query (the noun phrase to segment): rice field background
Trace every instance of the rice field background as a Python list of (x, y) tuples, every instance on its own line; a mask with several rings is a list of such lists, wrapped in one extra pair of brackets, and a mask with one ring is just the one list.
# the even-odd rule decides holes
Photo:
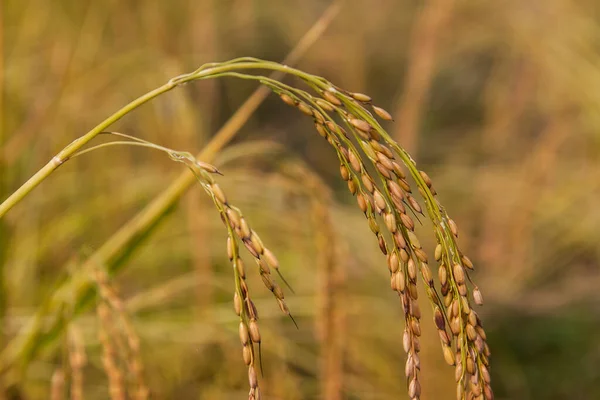
[[(78, 1), (4, 0), (0, 5), (0, 196), (3, 200), (60, 150), (131, 100), (202, 64), (248, 56), (282, 62), (316, 23), (321, 28), (298, 57), (296, 68), (324, 77), (345, 89), (368, 94), (395, 117), (382, 124), (432, 178), (441, 201), (460, 228), (459, 243), (475, 264), (474, 276), (486, 304), (476, 309), (484, 323), (491, 352), (491, 372), (495, 399), (594, 399), (600, 397), (600, 343), (597, 332), (600, 321), (600, 212), (597, 204), (600, 191), (600, 5), (591, 0), (503, 1), (337, 1), (335, 14), (327, 1), (286, 2), (271, 0)], [(180, 192), (172, 204), (126, 242), (118, 241), (187, 169), (159, 152), (137, 147), (106, 147), (67, 162), (0, 220), (0, 399), (100, 399), (137, 398), (170, 399), (239, 399), (248, 395), (248, 375), (242, 356), (232, 298), (233, 273), (226, 249), (227, 234), (210, 199), (198, 185)], [(257, 275), (247, 277), (260, 317), (263, 374), (258, 375), (264, 399), (408, 399), (402, 336), (404, 325), (402, 305), (390, 289), (385, 259), (340, 175), (336, 153), (315, 133), (312, 122), (270, 94), (255, 110), (237, 111), (258, 87), (252, 82), (224, 78), (190, 83), (156, 99), (116, 123), (111, 129), (192, 154), (200, 153), (234, 115), (245, 115), (229, 142), (209, 160), (224, 174), (217, 181), (279, 259), (280, 268), (295, 292), (286, 292), (286, 302), (300, 329), (284, 315)], [(422, 303), (421, 399), (456, 398), (455, 370), (444, 362), (430, 306)], [(426, 221), (415, 229), (431, 259), (436, 245)], [(90, 292), (82, 304), (78, 281), (95, 278), (103, 297)], [(113, 341), (114, 365), (106, 365), (107, 337)], [(128, 396), (114, 389), (120, 378)], [(92, 277), (84, 265), (99, 273)]]

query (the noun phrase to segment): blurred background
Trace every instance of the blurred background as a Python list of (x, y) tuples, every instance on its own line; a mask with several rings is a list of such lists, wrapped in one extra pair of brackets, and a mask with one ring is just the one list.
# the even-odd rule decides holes
[[(461, 229), (460, 244), (476, 265), (474, 278), (485, 296), (485, 307), (479, 308), (492, 352), (492, 381), (497, 399), (600, 399), (600, 246), (600, 133), (600, 3), (594, 0), (485, 1), (433, 0), (348, 0), (296, 66), (347, 89), (367, 93), (396, 118), (384, 126), (432, 177), (440, 199)], [(390, 290), (385, 260), (339, 174), (335, 154), (314, 132), (311, 121), (270, 95), (215, 161), (224, 176), (217, 180), (278, 258), (295, 294), (286, 292), (288, 304), (300, 327), (297, 331), (256, 276), (248, 278), (261, 316), (264, 397), (270, 399), (407, 399), (402, 343), (403, 316), (399, 300)], [(288, 2), (272, 0), (71, 1), (3, 0), (0, 9), (0, 196), (3, 200), (58, 151), (134, 98), (201, 64), (244, 56), (282, 61), (331, 4), (323, 0)], [(240, 399), (247, 395), (247, 374), (242, 359), (232, 302), (233, 278), (225, 250), (226, 233), (212, 204), (199, 186), (194, 186), (143, 232), (104, 263), (116, 272), (109, 282), (117, 289), (139, 340), (145, 382), (153, 399)], [(59, 285), (68, 283), (78, 266), (186, 170), (161, 153), (142, 148), (111, 147), (69, 161), (0, 221), (0, 349), (7, 350)], [(193, 83), (163, 95), (119, 121), (112, 129), (196, 155), (257, 86), (253, 83), (229, 78)], [(39, 349), (0, 365), (13, 373), (1, 375), (2, 399), (47, 399), (63, 364), (69, 381), (68, 356), (74, 345), (86, 362), (81, 368), (84, 399), (109, 399), (109, 386), (102, 360), (93, 300), (61, 334), (35, 336)], [(422, 399), (455, 398), (454, 369), (445, 365), (428, 307), (423, 302)], [(435, 244), (429, 225), (417, 229), (430, 254)], [(60, 317), (61, 310), (46, 310), (47, 314)]]

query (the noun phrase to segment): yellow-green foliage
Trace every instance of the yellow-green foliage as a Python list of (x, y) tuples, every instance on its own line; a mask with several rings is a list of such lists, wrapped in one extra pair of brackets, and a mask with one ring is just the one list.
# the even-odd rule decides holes
[[(461, 228), (459, 244), (476, 266), (475, 278), (486, 299), (481, 315), (493, 355), (492, 372), (496, 398), (555, 399), (585, 393), (598, 398), (596, 365), (599, 361), (594, 338), (599, 277), (598, 228), (600, 96), (599, 12), (595, 1), (498, 2), (434, 0), (417, 4), (409, 1), (339, 2), (338, 13), (316, 0), (299, 3), (274, 1), (57, 2), (8, 0), (2, 3), (0, 67), (0, 195), (2, 201), (69, 143), (139, 95), (205, 63), (248, 55), (282, 61), (294, 46), (301, 46), (298, 69), (323, 77), (342, 88), (368, 94), (396, 120), (380, 123), (429, 175), (418, 175), (424, 184), (430, 176), (440, 200)], [(160, 152), (139, 147), (106, 146), (66, 162), (0, 219), (0, 378), (2, 397), (97, 399), (119, 398), (119, 385), (141, 400), (147, 387), (153, 398), (245, 398), (249, 387), (232, 300), (234, 279), (225, 244), (228, 235), (211, 200), (193, 178), (177, 178), (187, 170)], [(227, 77), (185, 84), (160, 96), (119, 120), (110, 129), (179, 151), (200, 152), (199, 160), (213, 164), (225, 175), (215, 179), (229, 203), (237, 207), (274, 255), (294, 294), (273, 274), (285, 292), (285, 301), (299, 330), (280, 310), (252, 257), (242, 256), (253, 301), (259, 313), (263, 376), (255, 366), (263, 398), (324, 398), (397, 399), (418, 388), (405, 377), (402, 304), (387, 286), (394, 263), (384, 258), (357, 205), (339, 178), (339, 154), (317, 134), (310, 120), (272, 95), (254, 112), (268, 91), (261, 92), (236, 112), (255, 88), (255, 83)], [(420, 390), (423, 398), (454, 398), (457, 384), (440, 348), (439, 314), (427, 304), (427, 293), (421, 284)], [(410, 216), (437, 283), (435, 225), (422, 217), (423, 226)], [(365, 171), (377, 181), (385, 171), (369, 165)], [(385, 216), (374, 218), (383, 231), (394, 225)], [(297, 80), (286, 78), (285, 84), (316, 94)], [(123, 139), (100, 134), (91, 145)], [(354, 171), (349, 153), (342, 177)], [(111, 279), (98, 278), (98, 271), (115, 271)], [(366, 126), (348, 120), (359, 136)], [(316, 22), (318, 29), (308, 41), (304, 35)], [(365, 109), (386, 118), (366, 101)]]

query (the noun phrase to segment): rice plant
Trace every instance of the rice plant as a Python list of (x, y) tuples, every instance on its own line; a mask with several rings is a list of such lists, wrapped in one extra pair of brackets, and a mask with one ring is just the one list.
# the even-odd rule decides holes
[[(357, 203), (386, 261), (391, 289), (398, 294), (404, 315), (404, 332), (401, 341), (407, 356), (404, 373), (410, 400), (421, 396), (420, 369), (421, 306), (418, 300), (417, 281), (422, 280), (434, 318), (444, 358), (449, 365), (454, 366), (458, 399), (493, 399), (489, 369), (490, 353), (482, 323), (473, 306), (483, 304), (482, 293), (469, 277), (474, 263), (460, 250), (457, 240), (459, 233), (457, 226), (440, 203), (432, 181), (425, 171), (420, 170), (409, 154), (392, 139), (381, 123), (392, 120), (390, 113), (375, 104), (368, 95), (345, 90), (324, 78), (279, 63), (244, 57), (224, 62), (205, 64), (193, 72), (174, 77), (165, 84), (133, 101), (66, 147), (0, 205), (0, 218), (61, 165), (76, 157), (111, 146), (141, 146), (165, 152), (170, 158), (185, 165), (210, 197), (221, 217), (226, 235), (226, 251), (233, 270), (233, 306), (238, 317), (242, 359), (248, 368), (249, 399), (260, 399), (259, 371), (261, 367), (261, 336), (259, 328), (259, 311), (253, 301), (246, 276), (251, 273), (240, 257), (241, 244), (256, 262), (256, 271), (284, 314), (295, 324), (292, 311), (287, 305), (282, 284), (292, 290), (281, 271), (277, 258), (251, 226), (241, 210), (234, 206), (217, 182), (218, 168), (185, 152), (176, 151), (131, 135), (109, 131), (113, 123), (159, 95), (194, 81), (228, 77), (254, 81), (269, 89), (285, 103), (313, 120), (316, 133), (329, 145), (339, 162), (339, 172)], [(119, 345), (118, 335), (101, 332), (105, 369), (108, 375), (113, 399), (124, 398), (126, 389), (115, 358), (115, 347), (123, 346), (126, 359), (122, 361), (135, 374), (137, 385), (129, 394), (140, 399), (146, 398), (148, 390), (144, 381), (134, 333), (120, 309), (120, 302), (108, 285), (106, 274), (96, 271), (95, 280), (101, 300), (97, 310), (102, 329), (110, 330), (116, 319), (122, 319), (128, 346)], [(432, 226), (437, 245), (432, 253), (437, 265), (437, 283), (428, 256), (415, 232), (415, 226), (427, 219)], [(276, 72), (293, 76), (300, 85), (289, 85), (264, 73)], [(85, 147), (102, 133), (119, 138), (111, 142)], [(61, 373), (57, 372), (53, 390), (60, 392)]]

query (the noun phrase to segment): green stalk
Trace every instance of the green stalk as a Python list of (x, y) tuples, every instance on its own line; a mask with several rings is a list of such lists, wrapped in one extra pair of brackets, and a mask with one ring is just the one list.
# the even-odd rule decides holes
[(327, 85), (312, 76), (301, 71), (287, 66), (272, 62), (257, 60), (257, 61), (225, 63), (214, 66), (202, 67), (191, 73), (175, 77), (165, 84), (143, 95), (125, 106), (84, 135), (72, 142), (62, 150), (18, 189), (9, 196), (0, 206), (0, 219), (61, 165), (89, 142), (117, 121), (140, 106), (180, 85), (191, 81), (212, 78), (231, 71), (247, 69), (263, 69), (275, 71), (284, 74), (289, 73), (311, 82), (325, 89)]
[(84, 135), (74, 141), (67, 146), (54, 157), (41, 169), (37, 172), (18, 189), (9, 196), (0, 206), (0, 219), (13, 207), (17, 204), (36, 187), (61, 165), (86, 144), (111, 125), (133, 110), (160, 95), (176, 87), (176, 83), (169, 82), (160, 87), (149, 92), (133, 101), (106, 119), (101, 123)]

